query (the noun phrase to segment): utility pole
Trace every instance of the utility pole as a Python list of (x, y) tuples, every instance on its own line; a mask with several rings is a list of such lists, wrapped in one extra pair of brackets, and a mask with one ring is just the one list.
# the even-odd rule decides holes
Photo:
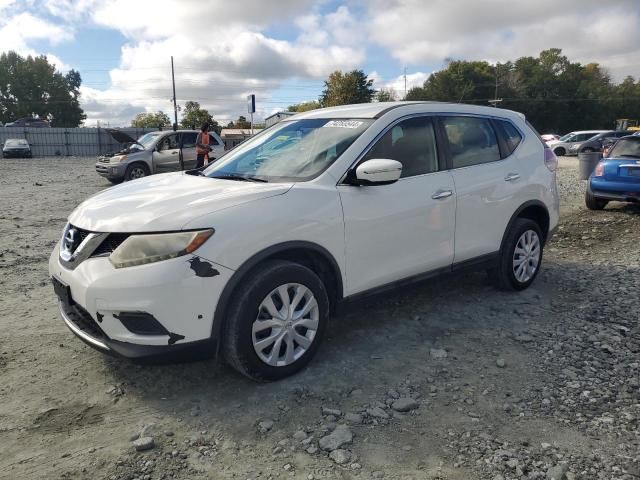
[(407, 71), (407, 67), (405, 65), (404, 70), (404, 95), (403, 99), (406, 100), (407, 92), (407, 74), (406, 76)]
[(503, 99), (498, 99), (498, 84), (499, 86), (498, 79), (498, 63), (496, 63), (495, 68), (495, 86), (494, 99), (488, 101), (494, 106), (492, 107), (497, 108), (497, 104), (503, 101), (501, 100)]
[(175, 132), (177, 128), (177, 106), (176, 95), (175, 84), (174, 67), (173, 56), (171, 56), (171, 61), (172, 79), (173, 93), (174, 115), (174, 126), (173, 128)]

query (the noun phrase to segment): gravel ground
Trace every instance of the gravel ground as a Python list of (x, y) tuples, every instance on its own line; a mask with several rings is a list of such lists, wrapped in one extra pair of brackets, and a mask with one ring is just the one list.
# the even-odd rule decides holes
[(348, 307), (333, 318), (325, 343), (308, 369), (293, 378), (269, 385), (254, 384), (212, 360), (173, 365), (145, 366), (103, 356), (73, 337), (57, 316), (54, 295), (47, 278), (47, 260), (70, 211), (84, 198), (110, 185), (93, 172), (93, 159), (2, 160), (0, 227), (3, 233), (0, 242), (0, 401), (0, 477), (15, 479), (45, 478), (172, 479), (352, 479), (640, 479), (640, 297), (639, 208), (612, 203), (604, 212), (590, 212), (583, 207), (584, 182), (578, 181), (576, 160), (562, 158), (558, 178), (562, 199), (562, 224), (546, 250), (543, 270), (530, 290), (512, 294), (493, 290), (482, 273), (448, 276)]

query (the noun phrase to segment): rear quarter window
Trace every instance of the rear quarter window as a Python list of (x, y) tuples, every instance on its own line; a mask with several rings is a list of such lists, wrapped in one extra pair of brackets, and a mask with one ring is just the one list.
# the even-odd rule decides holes
[(505, 152), (505, 156), (509, 156), (513, 153), (522, 141), (523, 138), (521, 133), (519, 131), (511, 122), (504, 120), (499, 120), (497, 122), (501, 131), (507, 151)]

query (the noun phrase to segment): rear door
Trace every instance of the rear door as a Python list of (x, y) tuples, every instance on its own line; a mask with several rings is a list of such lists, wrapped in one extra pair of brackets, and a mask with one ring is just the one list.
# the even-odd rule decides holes
[(153, 154), (154, 173), (163, 173), (180, 170), (180, 151), (177, 133), (173, 133), (163, 137), (158, 143), (156, 149)]
[(455, 221), (455, 249), (454, 264), (459, 262), (498, 252), (507, 223), (518, 205), (519, 197), (518, 192), (527, 186), (525, 169), (518, 163), (517, 148), (522, 139), (522, 134), (510, 122), (506, 122), (510, 131), (509, 137), (500, 142), (496, 129), (504, 129), (497, 121), (493, 122), (488, 118), (469, 116), (447, 116), (440, 119), (441, 131), (445, 141), (449, 164), (454, 182), (457, 199)]
[(195, 168), (197, 159), (196, 146), (196, 141), (198, 133), (194, 131), (195, 132), (182, 132), (181, 136), (182, 148), (182, 154), (184, 166), (184, 169), (188, 170)]

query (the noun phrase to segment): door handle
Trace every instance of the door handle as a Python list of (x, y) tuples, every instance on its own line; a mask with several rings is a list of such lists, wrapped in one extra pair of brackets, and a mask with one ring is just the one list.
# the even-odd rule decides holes
[(433, 199), (438, 200), (446, 198), (451, 196), (454, 193), (450, 190), (438, 190), (438, 191), (434, 193), (431, 197)]
[(508, 182), (510, 181), (514, 181), (520, 178), (520, 175), (516, 173), (510, 173), (506, 176), (505, 176), (504, 180)]
[(174, 151), (170, 154), (175, 155), (176, 155), (180, 152), (177, 151)]

